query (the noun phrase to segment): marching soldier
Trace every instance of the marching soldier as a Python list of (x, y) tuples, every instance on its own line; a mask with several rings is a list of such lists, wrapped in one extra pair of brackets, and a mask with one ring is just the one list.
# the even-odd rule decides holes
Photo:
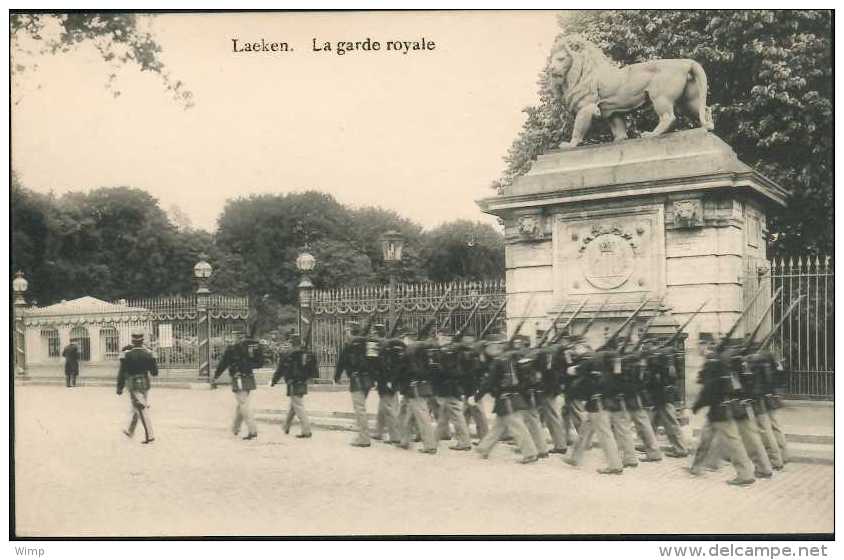
[(308, 380), (318, 376), (318, 367), (316, 356), (302, 343), (301, 338), (298, 334), (292, 333), (289, 337), (291, 345), (290, 351), (281, 355), (275, 372), (271, 381), (271, 387), (284, 378), (287, 389), (287, 395), (289, 399), (289, 409), (283, 427), (285, 434), (289, 434), (292, 422), (297, 416), (300, 423), (300, 433), (297, 438), (312, 438), (312, 433), (308, 416), (304, 404), (304, 397), (308, 391)]
[(544, 430), (541, 423), (539, 408), (543, 397), (542, 390), (542, 375), (537, 364), (537, 352), (529, 354), (523, 350), (518, 353), (517, 372), (520, 392), (526, 404), (526, 408), (523, 413), (525, 424), (536, 448), (538, 458), (548, 458), (549, 455)]
[(434, 382), (434, 392), (439, 405), (439, 414), (436, 433), (439, 439), (447, 439), (450, 424), (454, 425), (457, 444), (448, 448), (460, 451), (471, 450), (471, 442), (463, 408), (463, 394), (461, 384), (460, 357), (460, 344), (453, 340), (453, 334), (449, 332), (441, 332), (441, 347), (430, 350), (437, 353), (439, 360), (430, 360), (439, 362), (439, 367), (432, 371)]
[(619, 449), (612, 430), (610, 414), (604, 407), (604, 394), (608, 388), (607, 371), (600, 357), (595, 355), (583, 342), (574, 345), (568, 352), (567, 361), (569, 365), (567, 370), (569, 393), (573, 398), (586, 401), (587, 416), (581, 427), (570, 458), (565, 459), (566, 463), (577, 468), (582, 462), (585, 451), (590, 444), (593, 434), (597, 436), (598, 442), (604, 453), (607, 466), (597, 471), (601, 474), (614, 474), (619, 475), (623, 473), (623, 466), (619, 454)]
[(752, 408), (761, 440), (773, 470), (783, 470), (784, 462), (772, 425), (770, 418), (769, 398), (766, 396), (772, 384), (773, 371), (770, 365), (771, 361), (762, 355), (754, 353), (746, 357), (743, 363), (744, 367), (739, 377), (745, 395), (752, 400)]
[(613, 433), (622, 454), (623, 468), (634, 468), (638, 466), (639, 461), (633, 440), (632, 422), (624, 395), (624, 386), (622, 378), (622, 369), (621, 356), (615, 348), (615, 342), (611, 341), (606, 350), (595, 352), (595, 363), (605, 375), (603, 402), (604, 407), (609, 413)]
[(639, 352), (631, 352), (620, 356), (621, 362), (621, 373), (619, 381), (619, 387), (624, 393), (618, 397), (623, 401), (630, 420), (644, 445), (643, 449), (646, 455), (641, 461), (646, 462), (657, 462), (662, 460), (663, 456), (658, 444), (651, 419), (645, 407), (648, 402), (643, 400), (645, 385), (645, 376), (647, 364), (643, 354)]
[(257, 427), (250, 402), (251, 392), (256, 389), (256, 384), (253, 370), (264, 365), (263, 353), (258, 341), (245, 337), (244, 331), (237, 330), (232, 333), (235, 342), (227, 347), (217, 367), (211, 387), (216, 387), (216, 381), (227, 368), (232, 381), (232, 388), (236, 401), (235, 415), (232, 426), (232, 433), (237, 436), (244, 421), (247, 423), (248, 433), (243, 439), (250, 440), (257, 438)]
[(549, 453), (566, 454), (568, 442), (561, 414), (560, 396), (562, 392), (562, 381), (566, 367), (564, 345), (555, 343), (543, 348), (537, 357), (536, 365), (541, 375), (541, 393), (539, 405), (539, 411), (541, 419), (548, 428), (553, 442), (553, 446)]
[(784, 376), (782, 365), (771, 352), (764, 350), (758, 350), (751, 355), (749, 360), (751, 367), (757, 376), (762, 398), (767, 414), (767, 422), (776, 442), (783, 465), (788, 462), (788, 452), (784, 434), (777, 417), (777, 410), (782, 407), (782, 402), (778, 393), (779, 387), (783, 385), (782, 380)]
[(699, 444), (689, 471), (694, 476), (701, 476), (703, 465), (712, 448), (713, 442), (716, 436), (720, 437), (736, 472), (736, 477), (728, 481), (728, 484), (744, 486), (755, 483), (753, 465), (742, 442), (736, 423), (733, 416), (735, 399), (733, 397), (734, 385), (729, 366), (715, 350), (714, 340), (706, 350), (706, 359), (699, 379), (704, 385), (691, 410), (696, 414), (701, 408), (708, 407), (706, 422), (701, 432)]
[(487, 419), (480, 402), (476, 398), (484, 373), (484, 365), (482, 361), (482, 353), (477, 350), (482, 347), (475, 339), (474, 331), (467, 331), (463, 336), (458, 347), (458, 367), (462, 392), (465, 397), (464, 418), (468, 427), (470, 422), (474, 422), (477, 436), (479, 440), (483, 439), (489, 430)]
[(537, 452), (533, 439), (525, 425), (524, 412), (527, 408), (527, 404), (519, 390), (519, 382), (517, 372), (517, 361), (520, 357), (519, 352), (506, 347), (507, 340), (500, 336), (493, 335), (487, 341), (485, 347), (486, 359), (489, 364), (489, 374), (484, 385), (479, 393), (479, 398), (488, 393), (494, 397), (495, 401), (493, 412), (497, 416), (490, 431), (480, 442), (476, 450), (484, 459), (488, 458), (493, 448), (506, 432), (513, 436), (522, 455), (520, 463), (526, 464), (538, 462)]
[(675, 406), (677, 395), (677, 383), (678, 379), (674, 363), (674, 349), (657, 347), (653, 342), (644, 342), (643, 347), (643, 353), (645, 361), (645, 389), (653, 407), (653, 422), (663, 426), (672, 448), (666, 455), (675, 458), (683, 458), (689, 455), (689, 445), (684, 436), (679, 423)]
[(381, 347), (382, 366), (376, 381), (379, 400), (374, 439), (382, 440), (385, 428), (389, 438), (388, 443), (399, 444), (401, 439), (401, 435), (399, 427), (399, 411), (398, 380), (401, 369), (405, 366), (404, 356), (406, 348), (401, 339), (395, 337), (383, 340)]
[(350, 325), (348, 341), (342, 347), (336, 366), (334, 379), (335, 383), (339, 383), (344, 373), (349, 379), (350, 383), (349, 388), (358, 430), (358, 435), (351, 445), (357, 447), (370, 447), (371, 443), (366, 410), (366, 398), (373, 385), (373, 373), (377, 373), (379, 362), (379, 352), (377, 340), (370, 340), (363, 335), (362, 330), (357, 324)]
[(145, 432), (145, 438), (141, 443), (148, 444), (155, 440), (149, 410), (148, 394), (150, 387), (150, 376), (158, 376), (158, 370), (156, 360), (150, 351), (143, 346), (145, 335), (141, 332), (134, 332), (131, 336), (131, 346), (124, 347), (120, 357), (120, 365), (117, 380), (117, 394), (121, 395), (125, 387), (128, 387), (132, 411), (131, 419), (128, 428), (123, 432), (126, 436), (132, 438), (139, 420)]
[(409, 449), (410, 443), (411, 424), (414, 423), (421, 436), (423, 447), (420, 452), (430, 454), (436, 454), (438, 446), (438, 441), (435, 435), (427, 403), (427, 399), (433, 395), (429, 364), (430, 355), (427, 351), (434, 343), (431, 339), (414, 341), (412, 333), (405, 333), (406, 358), (406, 366), (401, 373), (399, 379), (399, 387), (403, 397), (402, 414), (400, 421), (401, 441), (399, 446), (404, 449)]
[(585, 402), (574, 397), (575, 382), (576, 378), (567, 374), (568, 368), (572, 365), (568, 360), (572, 348), (581, 341), (579, 337), (573, 337), (567, 329), (561, 338), (561, 358), (558, 365), (562, 368), (561, 382), (564, 400), (561, 412), (562, 429), (566, 437), (567, 446), (574, 445), (586, 416)]

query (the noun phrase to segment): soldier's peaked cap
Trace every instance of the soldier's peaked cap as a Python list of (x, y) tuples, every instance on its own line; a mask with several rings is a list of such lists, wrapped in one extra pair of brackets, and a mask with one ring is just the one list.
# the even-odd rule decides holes
[(134, 343), (138, 342), (143, 343), (144, 339), (145, 336), (143, 331), (139, 330), (133, 330), (131, 334), (131, 341)]

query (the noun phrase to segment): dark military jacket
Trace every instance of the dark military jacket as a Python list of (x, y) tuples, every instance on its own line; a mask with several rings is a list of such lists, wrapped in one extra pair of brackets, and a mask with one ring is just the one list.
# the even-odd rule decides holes
[(407, 367), (406, 346), (402, 340), (397, 338), (383, 339), (380, 352), (382, 365), (376, 381), (379, 395), (392, 395), (397, 393), (400, 388), (400, 380), (404, 371)]
[(287, 386), (287, 396), (302, 396), (307, 394), (307, 385), (309, 380), (318, 377), (319, 373), (317, 360), (315, 354), (305, 347), (298, 347), (281, 355), (270, 385), (274, 385), (283, 379)]
[(621, 355), (621, 372), (620, 376), (615, 376), (616, 380), (616, 385), (622, 394), (625, 405), (628, 410), (638, 410), (650, 404), (649, 400), (645, 391), (645, 376), (646, 366), (644, 354), (638, 352), (631, 352)]
[(231, 345), (226, 348), (216, 369), (214, 379), (218, 379), (227, 368), (232, 380), (232, 392), (255, 390), (256, 386), (254, 376), (254, 369), (261, 367), (264, 363), (263, 351), (258, 341), (251, 339), (246, 339)]
[(463, 394), (461, 381), (460, 358), (460, 343), (452, 342), (444, 346), (440, 347), (439, 346), (437, 360), (440, 364), (431, 371), (434, 387), (434, 394), (439, 397), (445, 397), (462, 398)]
[(727, 356), (708, 357), (705, 362), (700, 377), (704, 385), (691, 410), (695, 413), (702, 408), (708, 407), (707, 418), (712, 422), (721, 422), (733, 419), (740, 420), (748, 418), (745, 406), (741, 402), (741, 387), (735, 375), (731, 370), (731, 365)]
[(374, 385), (380, 366), (379, 356), (366, 356), (372, 353), (373, 342), (377, 345), (377, 341), (371, 341), (367, 337), (355, 336), (345, 343), (341, 349), (336, 366), (334, 380), (339, 383), (344, 373), (349, 378), (350, 382), (349, 386), (350, 392), (368, 392)]
[(656, 349), (644, 353), (645, 363), (645, 390), (648, 398), (653, 405), (660, 406), (675, 402), (678, 396), (677, 389), (678, 378), (674, 364), (674, 354), (673, 349), (665, 348), (663, 349)]
[(472, 396), (477, 398), (481, 382), (485, 372), (485, 368), (475, 344), (461, 342), (457, 348), (458, 356), (457, 362), (460, 388), (462, 393), (467, 396)]
[(486, 394), (491, 394), (495, 399), (493, 411), (497, 416), (505, 416), (512, 413), (529, 409), (528, 404), (520, 391), (518, 368), (518, 360), (524, 355), (519, 351), (509, 350), (494, 358), (489, 364), (489, 373), (480, 391), (480, 397)]
[(155, 358), (150, 350), (141, 346), (134, 346), (123, 351), (120, 358), (120, 365), (117, 382), (117, 393), (121, 394), (124, 388), (128, 385), (130, 391), (147, 391), (150, 387), (150, 376), (158, 376), (158, 368)]
[(764, 351), (755, 353), (748, 357), (748, 364), (754, 375), (755, 381), (755, 386), (763, 401), (767, 410), (782, 408), (782, 402), (779, 395), (780, 389), (784, 384), (784, 373), (779, 363), (771, 352), (767, 351)]
[(406, 366), (399, 376), (399, 384), (402, 395), (408, 398), (427, 398), (433, 396), (433, 389), (430, 362), (432, 357), (429, 351), (435, 345), (429, 340), (415, 341), (406, 347)]

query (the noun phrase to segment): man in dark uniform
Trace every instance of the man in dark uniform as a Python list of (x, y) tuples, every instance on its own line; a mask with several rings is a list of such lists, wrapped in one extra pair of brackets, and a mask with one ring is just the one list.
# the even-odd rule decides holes
[(406, 356), (406, 346), (400, 337), (392, 337), (384, 340), (381, 351), (383, 366), (377, 381), (377, 387), (379, 394), (379, 407), (376, 422), (376, 438), (382, 440), (385, 428), (388, 435), (388, 443), (398, 445), (401, 441), (399, 391), (399, 380), (403, 370), (407, 367)]
[(76, 343), (71, 342), (63, 349), (62, 354), (65, 361), (64, 364), (64, 368), (66, 380), (66, 387), (75, 387), (77, 377), (79, 374), (79, 367), (80, 353)]
[(308, 416), (304, 404), (304, 397), (308, 391), (308, 381), (318, 376), (318, 366), (316, 357), (301, 341), (301, 337), (295, 333), (290, 333), (289, 338), (291, 349), (280, 356), (277, 368), (271, 380), (271, 387), (283, 379), (287, 388), (287, 395), (289, 399), (289, 409), (283, 427), (285, 434), (289, 434), (293, 419), (298, 417), (300, 424), (300, 433), (296, 438), (310, 438), (312, 434)]
[(483, 347), (476, 340), (474, 331), (468, 330), (462, 337), (457, 348), (458, 354), (458, 367), (461, 390), (465, 398), (464, 417), (468, 429), (470, 422), (474, 422), (476, 434), (479, 440), (484, 438), (489, 430), (487, 419), (481, 404), (476, 398), (486, 369), (482, 360), (483, 353), (478, 351)]
[(496, 419), (490, 431), (479, 443), (476, 450), (484, 459), (488, 458), (493, 448), (506, 432), (515, 438), (518, 448), (522, 455), (521, 463), (526, 464), (538, 462), (537, 452), (533, 439), (525, 425), (524, 412), (527, 408), (527, 404), (519, 390), (519, 381), (517, 371), (517, 362), (520, 357), (519, 352), (507, 347), (507, 340), (500, 335), (492, 335), (487, 339), (485, 347), (486, 359), (489, 364), (489, 374), (479, 393), (479, 398), (486, 394), (491, 394), (495, 400), (493, 409)]
[(560, 363), (562, 368), (561, 379), (564, 400), (560, 415), (563, 431), (566, 437), (566, 442), (569, 447), (574, 444), (586, 416), (585, 402), (575, 398), (572, 389), (574, 385), (575, 377), (566, 374), (570, 365), (568, 361), (570, 350), (583, 341), (582, 337), (573, 335), (566, 329), (561, 338), (562, 353)]
[(541, 422), (539, 409), (543, 397), (542, 386), (542, 374), (540, 370), (543, 366), (537, 363), (539, 352), (531, 352), (526, 348), (527, 342), (525, 346), (518, 349), (517, 370), (519, 386), (519, 390), (526, 404), (526, 408), (523, 413), (525, 424), (537, 450), (537, 457), (541, 459), (549, 457), (548, 449), (544, 430)]
[(617, 397), (623, 401), (633, 427), (636, 431), (643, 443), (643, 450), (647, 456), (640, 461), (647, 462), (657, 462), (662, 460), (663, 456), (658, 444), (651, 419), (645, 406), (650, 403), (645, 392), (645, 378), (647, 363), (643, 353), (638, 351), (621, 354), (621, 374), (618, 380), (618, 389), (623, 393)]
[(404, 449), (408, 449), (410, 444), (411, 424), (414, 423), (422, 439), (423, 447), (420, 452), (431, 454), (436, 454), (438, 446), (438, 441), (435, 435), (427, 403), (427, 399), (433, 395), (429, 366), (428, 361), (430, 357), (427, 351), (434, 343), (431, 339), (413, 340), (413, 333), (405, 333), (406, 355), (406, 366), (401, 372), (398, 380), (400, 390), (403, 396), (402, 413), (400, 420), (401, 441), (399, 446)]
[(380, 369), (379, 349), (377, 340), (362, 336), (360, 327), (356, 324), (352, 324), (348, 331), (347, 340), (341, 349), (336, 365), (334, 379), (335, 383), (340, 383), (343, 373), (349, 378), (350, 384), (349, 388), (358, 430), (358, 435), (351, 445), (357, 447), (370, 447), (371, 443), (366, 410), (366, 399), (374, 383), (374, 379)]
[(716, 351), (716, 346), (713, 340), (706, 349), (706, 360), (698, 380), (704, 384), (691, 411), (695, 413), (708, 406), (707, 418), (700, 435), (700, 441), (689, 472), (696, 476), (702, 474), (703, 464), (711, 450), (716, 436), (720, 437), (736, 472), (736, 478), (729, 480), (727, 484), (743, 486), (755, 483), (753, 465), (742, 442), (734, 417), (736, 410), (734, 394), (739, 381), (733, 379), (727, 362)]
[(144, 444), (151, 443), (155, 439), (149, 411), (148, 393), (150, 388), (150, 376), (158, 376), (158, 370), (156, 360), (150, 351), (143, 347), (144, 337), (143, 332), (134, 332), (131, 336), (131, 346), (124, 347), (120, 357), (120, 365), (117, 380), (117, 394), (121, 395), (124, 389), (128, 385), (132, 414), (128, 428), (123, 433), (128, 437), (133, 437), (138, 421), (142, 424), (145, 434)]
[(232, 433), (238, 436), (242, 424), (245, 420), (249, 433), (243, 439), (248, 440), (257, 439), (257, 427), (250, 402), (251, 392), (256, 389), (256, 384), (253, 370), (263, 365), (264, 361), (262, 349), (258, 341), (250, 338), (246, 338), (242, 330), (232, 332), (235, 342), (227, 347), (216, 369), (214, 380), (215, 382), (227, 368), (232, 381), (232, 390), (236, 399), (236, 405), (235, 414), (232, 426)]
[(678, 378), (674, 362), (674, 352), (672, 348), (660, 348), (653, 342), (646, 341), (643, 345), (642, 353), (645, 360), (645, 389), (653, 407), (653, 422), (662, 425), (673, 448), (665, 454), (670, 457), (679, 458), (687, 457), (689, 453), (689, 444), (680, 427), (675, 406), (678, 392), (677, 387)]
[(466, 420), (463, 413), (463, 392), (461, 384), (460, 355), (460, 344), (453, 339), (455, 334), (445, 331), (440, 334), (440, 347), (434, 349), (439, 355), (439, 366), (436, 370), (431, 372), (434, 380), (434, 392), (439, 405), (439, 414), (436, 433), (439, 439), (447, 439), (450, 423), (454, 426), (457, 444), (448, 448), (460, 451), (471, 450), (471, 441)]
[(564, 345), (555, 342), (537, 350), (536, 365), (541, 377), (541, 392), (540, 401), (538, 406), (541, 419), (547, 427), (552, 438), (553, 446), (549, 453), (565, 454), (567, 450), (567, 434), (563, 427), (561, 412), (560, 396), (562, 392), (562, 385), (566, 367)]
[(773, 372), (769, 365), (770, 361), (760, 354), (753, 353), (746, 356), (743, 362), (743, 368), (739, 376), (740, 381), (744, 395), (751, 400), (753, 414), (761, 440), (773, 470), (782, 470), (784, 465), (782, 456), (770, 419), (769, 400), (766, 395), (772, 382)]
[(586, 449), (590, 446), (593, 434), (597, 436), (598, 442), (604, 453), (607, 466), (597, 471), (601, 474), (623, 474), (623, 467), (618, 446), (612, 429), (610, 413), (606, 408), (604, 396), (611, 387), (608, 377), (609, 373), (603, 359), (607, 356), (602, 353), (595, 353), (583, 343), (578, 343), (568, 350), (567, 363), (570, 364), (567, 370), (570, 385), (569, 392), (576, 399), (586, 401), (587, 418), (582, 424), (570, 458), (565, 459), (566, 464), (577, 467), (581, 464)]
[[(760, 420), (760, 428), (768, 433), (766, 447), (770, 445), (771, 433), (777, 445), (781, 467), (773, 463), (774, 470), (780, 470), (784, 464), (788, 462), (788, 452), (785, 437), (777, 416), (777, 412), (782, 406), (782, 401), (779, 395), (779, 389), (783, 385), (784, 373), (781, 364), (769, 350), (755, 350), (748, 359), (751, 370), (755, 373), (758, 390), (762, 395), (761, 400), (768, 417)], [(772, 449), (768, 455), (777, 455)]]

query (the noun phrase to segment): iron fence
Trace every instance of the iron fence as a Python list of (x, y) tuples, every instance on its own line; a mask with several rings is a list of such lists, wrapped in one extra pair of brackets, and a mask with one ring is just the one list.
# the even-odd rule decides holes
[[(389, 287), (382, 285), (372, 285), (326, 290), (315, 290), (311, 302), (313, 317), (312, 344), (320, 365), (320, 377), (325, 380), (333, 377), (334, 370), (346, 327), (350, 322), (362, 322), (375, 311), (373, 321), (387, 325), (390, 319), (401, 313), (400, 329), (410, 329), (416, 331), (431, 317), (436, 306), (448, 292), (441, 309), (435, 316), (434, 327), (439, 329), (450, 315), (449, 327), (458, 328), (466, 322), (475, 304), (480, 301), (477, 311), (469, 326), (478, 334), (490, 320), (505, 300), (505, 286), (502, 278), (489, 281), (438, 283), (396, 284), (391, 294)], [(501, 313), (492, 328), (505, 330), (505, 314)]]
[(791, 397), (813, 399), (834, 399), (834, 269), (830, 257), (810, 257), (782, 258), (762, 262), (750, 260), (746, 263), (744, 288), (746, 299), (752, 296), (761, 284), (765, 286), (749, 315), (748, 325), (755, 324), (773, 294), (780, 288), (781, 293), (771, 312), (763, 322), (762, 335), (767, 334), (781, 319), (793, 302), (797, 301), (795, 308), (775, 334), (770, 348), (781, 360), (786, 373), (786, 394)]

